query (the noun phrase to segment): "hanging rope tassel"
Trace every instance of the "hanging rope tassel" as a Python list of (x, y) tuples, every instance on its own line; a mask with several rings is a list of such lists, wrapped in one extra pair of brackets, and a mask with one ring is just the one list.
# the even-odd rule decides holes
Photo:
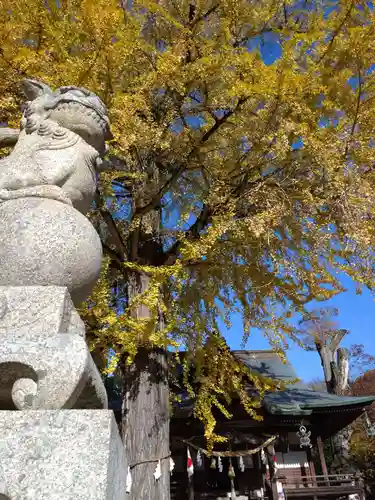
[(245, 470), (245, 466), (244, 461), (242, 456), (239, 456), (238, 459), (238, 467), (241, 472), (244, 472)]
[(200, 450), (198, 450), (196, 457), (196, 464), (198, 468), (202, 468), (203, 464), (203, 462), (202, 455)]
[(231, 457), (229, 460), (228, 477), (230, 478), (231, 490), (231, 500), (236, 499), (235, 484), (234, 485), (235, 472), (233, 467)]
[(154, 474), (153, 474), (156, 481), (158, 481), (160, 479), (161, 475), (161, 464), (160, 460), (159, 460), (156, 467)]

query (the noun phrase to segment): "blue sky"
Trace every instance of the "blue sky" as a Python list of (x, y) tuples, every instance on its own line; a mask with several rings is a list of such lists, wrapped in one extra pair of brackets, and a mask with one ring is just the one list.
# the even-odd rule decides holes
[[(342, 345), (347, 347), (353, 344), (363, 344), (367, 353), (371, 354), (375, 354), (374, 338), (375, 320), (375, 304), (374, 299), (366, 289), (362, 295), (356, 295), (356, 289), (349, 277), (343, 276), (342, 282), (347, 291), (326, 302), (317, 304), (316, 307), (324, 307), (329, 306), (336, 307), (339, 311), (338, 322), (341, 328), (347, 329), (351, 332), (344, 340)], [(307, 352), (292, 342), (287, 353), (288, 358), (296, 370), (299, 377), (305, 381), (309, 381), (315, 378), (322, 378), (323, 373), (321, 367), (318, 354), (314, 352)], [(233, 349), (241, 349), (242, 333), (242, 321), (240, 315), (232, 315), (233, 326), (230, 331), (224, 332), (229, 345)], [(250, 337), (245, 348), (250, 349), (268, 349), (269, 346), (267, 341), (260, 332), (254, 332)]]
[[(375, 355), (375, 349), (373, 339), (373, 330), (375, 326), (375, 300), (367, 290), (361, 295), (356, 295), (355, 286), (349, 277), (343, 276), (342, 282), (347, 291), (322, 304), (312, 304), (310, 308), (332, 306), (339, 310), (338, 322), (341, 327), (351, 331), (341, 345), (346, 346), (353, 344), (363, 344), (367, 353)], [(323, 374), (318, 354), (314, 352), (307, 352), (292, 342), (287, 353), (288, 358), (295, 368), (299, 377), (305, 381), (309, 381), (315, 378), (322, 378)], [(265, 64), (269, 65), (274, 63), (282, 54), (279, 37), (273, 33), (266, 33), (262, 38), (256, 37), (249, 41), (248, 46), (249, 50), (260, 48), (261, 56)], [(233, 325), (230, 331), (226, 331), (225, 335), (229, 345), (233, 349), (241, 349), (242, 335), (242, 321), (240, 315), (233, 315), (232, 320)], [(246, 348), (251, 349), (269, 349), (268, 343), (261, 333), (255, 331), (249, 339)]]

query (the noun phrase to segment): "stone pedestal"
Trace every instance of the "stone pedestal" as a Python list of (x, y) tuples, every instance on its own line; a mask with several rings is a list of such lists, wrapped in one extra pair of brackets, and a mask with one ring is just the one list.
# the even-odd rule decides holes
[(92, 359), (85, 341), (85, 328), (71, 300), (67, 288), (50, 286), (24, 287), (0, 287), (0, 500), (125, 500), (127, 467), (123, 447), (113, 412), (107, 409), (107, 397), (102, 379)]
[(66, 408), (89, 409), (101, 409), (107, 407), (107, 396), (101, 377), (92, 359), (85, 340), (85, 327), (74, 306), (66, 287), (45, 286), (27, 287), (0, 287), (0, 410), (55, 409)]
[(85, 327), (75, 307), (88, 297), (100, 273), (102, 257), (102, 246), (98, 234), (86, 216), (96, 192), (96, 167), (106, 150), (105, 141), (111, 138), (107, 109), (99, 98), (88, 90), (70, 86), (53, 90), (43, 83), (27, 79), (22, 87), (27, 98), (17, 142), (12, 152), (0, 161), (0, 351), (0, 500), (125, 500), (127, 467), (123, 447), (114, 417), (108, 406), (106, 391), (100, 374), (91, 356), (85, 340)]
[(30, 410), (26, 411), (0, 411), (0, 499), (19, 500), (126, 500), (126, 463), (123, 447), (112, 411), (106, 410)]

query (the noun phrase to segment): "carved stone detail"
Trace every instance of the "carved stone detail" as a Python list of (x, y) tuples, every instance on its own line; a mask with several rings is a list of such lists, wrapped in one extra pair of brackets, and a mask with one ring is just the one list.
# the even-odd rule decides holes
[(1, 312), (0, 325), (0, 409), (7, 410), (78, 408), (107, 408), (107, 397), (103, 383), (85, 342), (85, 330), (84, 325), (73, 305), (66, 288), (58, 287), (0, 287), (0, 308)]
[(96, 190), (96, 167), (106, 149), (105, 141), (111, 137), (106, 108), (99, 98), (88, 90), (74, 87), (62, 87), (54, 91), (45, 84), (31, 80), (24, 80), (24, 91), (29, 100), (25, 107), (17, 142), (10, 155), (0, 160), (0, 269), (0, 286), (15, 286), (54, 285), (67, 287), (75, 304), (82, 302), (90, 293), (99, 275), (102, 255), (100, 239), (89, 221), (83, 215), (90, 209)]
[(127, 466), (124, 450), (113, 414), (109, 411), (105, 387), (88, 349), (85, 338), (85, 326), (73, 304), (78, 304), (88, 297), (100, 273), (102, 254), (100, 238), (85, 214), (90, 208), (96, 189), (96, 169), (106, 148), (105, 141), (110, 138), (109, 123), (105, 106), (94, 93), (74, 87), (63, 87), (54, 91), (45, 84), (27, 79), (24, 83), (24, 91), (28, 99), (19, 131), (0, 130), (0, 147), (16, 143), (10, 155), (0, 160), (0, 494), (0, 500), (125, 500), (126, 493), (125, 482)]

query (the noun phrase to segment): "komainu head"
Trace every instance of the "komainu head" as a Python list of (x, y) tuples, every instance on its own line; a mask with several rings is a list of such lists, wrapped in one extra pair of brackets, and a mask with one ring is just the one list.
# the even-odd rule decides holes
[(105, 106), (98, 96), (86, 89), (72, 86), (61, 87), (53, 91), (47, 84), (26, 78), (23, 82), (23, 91), (28, 100), (26, 104), (21, 123), (21, 128), (30, 133), (38, 130), (42, 122), (47, 119), (55, 121), (61, 126), (76, 133), (102, 155), (105, 151), (105, 141), (112, 138), (109, 125), (108, 113)]

